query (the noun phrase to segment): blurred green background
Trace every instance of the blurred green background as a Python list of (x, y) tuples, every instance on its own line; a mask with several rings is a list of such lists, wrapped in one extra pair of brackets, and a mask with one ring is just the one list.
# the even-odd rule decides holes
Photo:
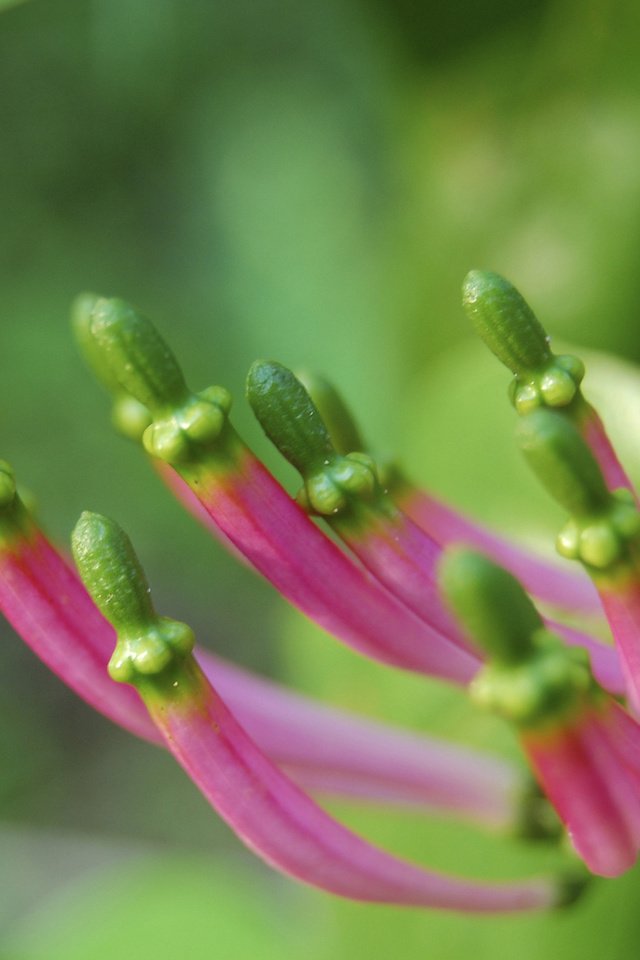
[[(68, 304), (82, 288), (129, 298), (155, 319), (174, 347), (194, 388), (223, 382), (236, 396), (235, 422), (288, 485), (295, 481), (271, 454), (243, 403), (243, 375), (257, 355), (321, 369), (340, 383), (378, 449), (398, 451), (416, 478), (485, 519), (544, 542), (559, 520), (511, 449), (512, 415), (504, 399), (507, 376), (471, 341), (459, 305), (460, 280), (471, 267), (495, 268), (516, 282), (557, 337), (639, 360), (637, 263), (640, 234), (640, 6), (633, 0), (453, 0), (448, 5), (397, 0), (35, 0), (0, 4), (0, 418), (4, 456), (36, 496), (46, 530), (63, 543), (83, 507), (109, 513), (126, 525), (146, 564), (161, 611), (191, 622), (202, 642), (242, 663), (341, 705), (459, 740), (514, 753), (511, 737), (494, 721), (474, 715), (458, 694), (366, 663), (302, 622), (264, 584), (229, 560), (172, 502), (137, 451), (110, 431), (106, 401), (79, 361), (68, 331)], [(538, 918), (480, 919), (344, 904), (276, 877), (242, 849), (168, 757), (114, 729), (69, 694), (3, 624), (0, 653), (0, 958), (10, 960), (206, 957), (357, 960), (408, 957), (627, 958), (640, 932), (640, 874), (598, 886), (572, 914)], [(447, 823), (335, 805), (333, 809), (367, 835), (427, 864), (480, 876), (522, 875), (543, 867), (549, 854), (512, 847)], [(609, 367), (586, 384), (611, 389), (623, 447), (636, 437), (640, 413), (623, 388), (635, 374)]]

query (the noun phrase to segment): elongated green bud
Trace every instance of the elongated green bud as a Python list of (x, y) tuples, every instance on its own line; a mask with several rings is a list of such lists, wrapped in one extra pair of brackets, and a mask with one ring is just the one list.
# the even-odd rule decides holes
[(474, 679), (470, 692), (475, 702), (523, 728), (530, 729), (562, 722), (569, 712), (580, 705), (593, 688), (587, 653), (578, 648), (566, 648), (557, 637), (546, 630), (541, 619), (523, 588), (515, 578), (481, 554), (457, 548), (445, 552), (439, 568), (440, 585), (445, 599), (470, 636), (489, 655), (489, 662)]
[(114, 521), (95, 513), (83, 512), (72, 534), (72, 550), (78, 570), (87, 590), (105, 618), (113, 625), (118, 637), (116, 648), (109, 664), (109, 672), (113, 680), (137, 684), (157, 676), (166, 678), (167, 671), (174, 671), (190, 653), (194, 644), (193, 632), (187, 625), (157, 615), (151, 601), (149, 585), (128, 537)]
[[(4, 550), (10, 550), (13, 544), (22, 540), (33, 532), (34, 528), (29, 508), (25, 504), (17, 492), (16, 480), (12, 467), (5, 461), (0, 460), (0, 547)], [(30, 499), (27, 494), (26, 501)]]
[(541, 410), (522, 420), (518, 428), (518, 441), (527, 461), (552, 497), (567, 510), (571, 518), (559, 535), (556, 543), (558, 551), (568, 558), (581, 560), (594, 573), (611, 570), (626, 559), (631, 545), (638, 544), (640, 536), (640, 514), (629, 491), (621, 490), (611, 493), (607, 488), (600, 468), (583, 438), (572, 422), (556, 413)]
[(483, 555), (469, 550), (453, 549), (445, 552), (439, 570), (440, 582), (445, 598), (471, 638), (493, 659), (506, 663), (518, 663), (530, 657), (533, 652), (532, 635), (543, 627), (543, 623), (531, 600), (519, 583), (509, 572), (490, 561)]
[(290, 370), (278, 363), (271, 361), (256, 361), (250, 369), (247, 380), (247, 397), (257, 418), (266, 434), (283, 455), (302, 475), (305, 487), (297, 499), (307, 510), (326, 516), (334, 516), (351, 507), (356, 498), (372, 499), (381, 493), (373, 460), (367, 454), (354, 452), (342, 457), (335, 449), (321, 415), (301, 383)]
[(71, 310), (71, 320), (73, 332), (80, 351), (87, 364), (95, 376), (108, 392), (115, 394), (121, 391), (122, 387), (91, 332), (91, 324), (94, 308), (105, 301), (103, 297), (91, 292), (83, 292), (77, 296), (73, 302)]
[(118, 432), (136, 441), (140, 440), (145, 430), (151, 422), (151, 415), (146, 407), (125, 390), (115, 375), (102, 350), (91, 332), (91, 324), (94, 308), (102, 303), (102, 298), (92, 293), (83, 293), (76, 298), (72, 306), (71, 318), (74, 335), (80, 351), (87, 365), (112, 398), (112, 422)]
[(121, 386), (152, 413), (153, 420), (143, 433), (143, 444), (150, 454), (175, 465), (197, 459), (204, 453), (212, 451), (221, 452), (221, 437), (227, 424), (227, 417), (231, 404), (231, 397), (223, 387), (214, 386), (196, 394), (189, 390), (174, 356), (151, 322), (121, 300), (99, 300), (92, 309), (89, 328), (102, 364), (107, 365)]
[(547, 335), (533, 312), (516, 288), (500, 275), (487, 271), (471, 270), (465, 279), (463, 285), (463, 305), (476, 331), (499, 360), (515, 374), (525, 376), (548, 362), (551, 356)]
[(296, 373), (296, 377), (303, 386), (320, 415), (324, 423), (334, 447), (338, 453), (345, 455), (354, 451), (361, 451), (367, 449), (358, 428), (357, 424), (343, 398), (334, 386), (327, 379), (316, 373), (305, 370)]
[(473, 270), (466, 276), (463, 286), (463, 305), (478, 334), (500, 361), (514, 373), (515, 378), (510, 389), (511, 400), (520, 414), (528, 413), (540, 406), (565, 407), (577, 396), (579, 385), (584, 376), (584, 366), (579, 359), (570, 355), (555, 356), (550, 349), (548, 336), (533, 312), (516, 288), (498, 274), (486, 271)]
[(265, 433), (283, 455), (303, 476), (319, 469), (335, 456), (336, 452), (321, 416), (302, 384), (289, 369), (277, 362), (258, 360), (250, 367), (246, 384), (247, 397), (252, 408)]
[(599, 466), (588, 446), (575, 426), (567, 419), (554, 412), (540, 410), (519, 422), (517, 430), (517, 440), (527, 461), (549, 493), (570, 513), (577, 516), (587, 516), (606, 508), (609, 502), (610, 495)]
[(152, 323), (133, 309), (128, 303), (119, 299), (101, 299), (93, 306), (90, 323), (90, 332), (98, 349), (100, 358), (97, 362), (107, 367), (123, 388), (156, 415), (162, 415), (167, 409), (184, 403), (188, 398), (189, 392), (181, 371), (173, 354)]
[(81, 515), (72, 534), (72, 548), (75, 561), (82, 579), (93, 600), (107, 620), (118, 630), (125, 630), (132, 625), (136, 628), (150, 624), (155, 620), (156, 614), (151, 601), (149, 585), (128, 537), (114, 521), (98, 514), (84, 511)]

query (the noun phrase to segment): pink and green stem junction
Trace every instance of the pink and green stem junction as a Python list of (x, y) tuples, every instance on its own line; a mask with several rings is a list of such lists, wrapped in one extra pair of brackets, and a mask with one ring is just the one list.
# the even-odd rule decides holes
[(109, 667), (112, 678), (135, 685), (172, 753), (217, 811), (249, 848), (277, 869), (304, 882), (341, 896), (367, 901), (480, 912), (542, 909), (559, 903), (566, 891), (566, 885), (544, 878), (498, 885), (477, 883), (428, 871), (376, 848), (331, 818), (264, 756), (202, 674), (192, 656), (193, 634), (187, 626), (157, 615), (151, 604), (148, 587), (128, 539), (113, 522), (93, 514), (83, 514), (73, 534), (74, 555), (88, 589), (103, 614), (111, 620), (119, 639)]
[(591, 577), (600, 595), (621, 660), (630, 704), (637, 713), (640, 709), (640, 516), (633, 493), (626, 488), (611, 493), (599, 465), (577, 429), (569, 420), (551, 411), (539, 410), (521, 421), (518, 433), (519, 442), (526, 459), (550, 494), (568, 511), (570, 518), (558, 536), (556, 546), (563, 556), (580, 561)]
[(633, 492), (633, 486), (619, 461), (598, 414), (585, 399), (580, 387), (585, 371), (582, 361), (571, 355), (555, 355), (551, 350), (549, 337), (530, 307), (516, 288), (500, 275), (486, 271), (473, 270), (466, 276), (463, 286), (463, 305), (476, 331), (494, 354), (515, 375), (508, 394), (517, 412), (525, 417), (534, 411), (543, 408), (556, 410), (572, 422), (581, 434), (599, 465), (609, 490), (625, 488)]

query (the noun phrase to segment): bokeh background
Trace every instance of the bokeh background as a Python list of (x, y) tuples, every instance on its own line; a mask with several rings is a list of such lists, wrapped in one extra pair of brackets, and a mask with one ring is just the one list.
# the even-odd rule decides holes
[[(515, 755), (511, 734), (490, 718), (476, 716), (458, 693), (366, 663), (310, 627), (256, 578), (233, 562), (170, 500), (136, 449), (111, 433), (106, 400), (81, 364), (68, 331), (69, 302), (83, 288), (128, 298), (154, 318), (174, 347), (194, 388), (223, 382), (236, 396), (235, 422), (293, 491), (296, 481), (268, 450), (243, 401), (243, 375), (258, 355), (322, 370), (342, 386), (376, 449), (397, 452), (414, 476), (483, 519), (547, 545), (559, 516), (526, 474), (511, 446), (513, 416), (504, 399), (507, 376), (472, 340), (459, 307), (460, 282), (470, 267), (494, 268), (517, 282), (556, 337), (639, 360), (640, 126), (640, 5), (631, 0), (452, 0), (448, 4), (391, 0), (41, 0), (17, 4), (0, 2), (0, 451), (37, 499), (44, 526), (62, 544), (83, 508), (118, 517), (138, 547), (162, 611), (193, 623), (202, 642), (238, 661), (343, 707)], [(168, 757), (114, 729), (66, 691), (3, 624), (0, 628), (0, 955), (3, 960), (110, 960), (114, 957), (346, 960), (408, 957), (627, 958), (638, 947), (640, 874), (597, 886), (574, 912), (541, 918), (476, 919), (341, 903), (275, 876), (244, 851)], [(479, 876), (521, 876), (553, 863), (553, 857), (432, 818), (332, 804), (333, 810), (368, 836), (426, 864)], [(612, 428), (632, 462), (640, 417), (633, 368), (607, 365), (595, 356), (587, 382), (596, 396), (608, 391)]]

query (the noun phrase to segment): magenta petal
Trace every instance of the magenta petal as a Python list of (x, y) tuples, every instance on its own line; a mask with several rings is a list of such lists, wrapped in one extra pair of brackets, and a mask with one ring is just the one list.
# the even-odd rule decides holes
[(112, 681), (106, 671), (108, 652), (114, 645), (115, 633), (102, 617), (71, 570), (44, 537), (37, 533), (0, 555), (0, 609), (17, 632), (45, 664), (91, 706), (137, 736), (157, 741), (158, 736), (136, 692)]
[(398, 510), (393, 518), (381, 517), (372, 520), (362, 529), (348, 523), (336, 524), (337, 532), (352, 551), (369, 571), (392, 593), (434, 630), (452, 640), (463, 649), (470, 650), (469, 644), (462, 634), (456, 622), (442, 603), (437, 582), (436, 567), (442, 553), (442, 547), (425, 532)]
[(636, 714), (640, 714), (640, 584), (633, 582), (619, 586), (601, 590), (600, 593), (606, 615), (608, 619), (621, 662), (629, 703)]
[(582, 425), (581, 432), (584, 439), (590, 448), (601, 469), (608, 487), (611, 491), (622, 488), (628, 488), (638, 500), (635, 490), (629, 478), (621, 464), (600, 418), (594, 409), (589, 407), (589, 412)]
[(334, 820), (297, 787), (262, 754), (212, 690), (196, 705), (161, 703), (151, 710), (172, 752), (215, 809), (250, 849), (275, 868), (304, 882), (341, 896), (359, 900), (479, 912), (526, 910), (551, 906), (556, 900), (554, 888), (543, 880), (497, 885), (475, 883), (427, 871), (375, 848)]
[(316, 703), (247, 673), (225, 662), (201, 653), (199, 661), (209, 680), (215, 684), (248, 733), (270, 757), (286, 768), (305, 789), (421, 808), (429, 807), (460, 815), (494, 828), (503, 828), (513, 825), (522, 780), (515, 768), (501, 759), (443, 741), (416, 735)]
[(637, 857), (640, 819), (640, 806), (633, 782), (613, 751), (606, 724), (598, 714), (593, 712), (578, 720), (573, 727), (538, 734), (528, 733), (522, 735), (523, 745), (541, 785), (565, 824), (575, 849), (592, 872), (604, 876), (617, 876), (632, 867)]
[(563, 569), (556, 564), (549, 563), (475, 523), (426, 493), (412, 489), (400, 498), (399, 505), (408, 516), (444, 547), (454, 544), (465, 544), (481, 551), (509, 570), (531, 594), (548, 603), (562, 608), (591, 613), (601, 613), (601, 607), (596, 591), (586, 575)]
[(251, 563), (293, 604), (318, 624), (353, 648), (372, 658), (398, 667), (428, 674), (457, 683), (468, 683), (479, 667), (478, 660), (420, 619), (349, 558), (321, 532), (252, 454), (246, 452), (238, 469), (223, 480), (209, 474), (186, 478), (218, 526)]

